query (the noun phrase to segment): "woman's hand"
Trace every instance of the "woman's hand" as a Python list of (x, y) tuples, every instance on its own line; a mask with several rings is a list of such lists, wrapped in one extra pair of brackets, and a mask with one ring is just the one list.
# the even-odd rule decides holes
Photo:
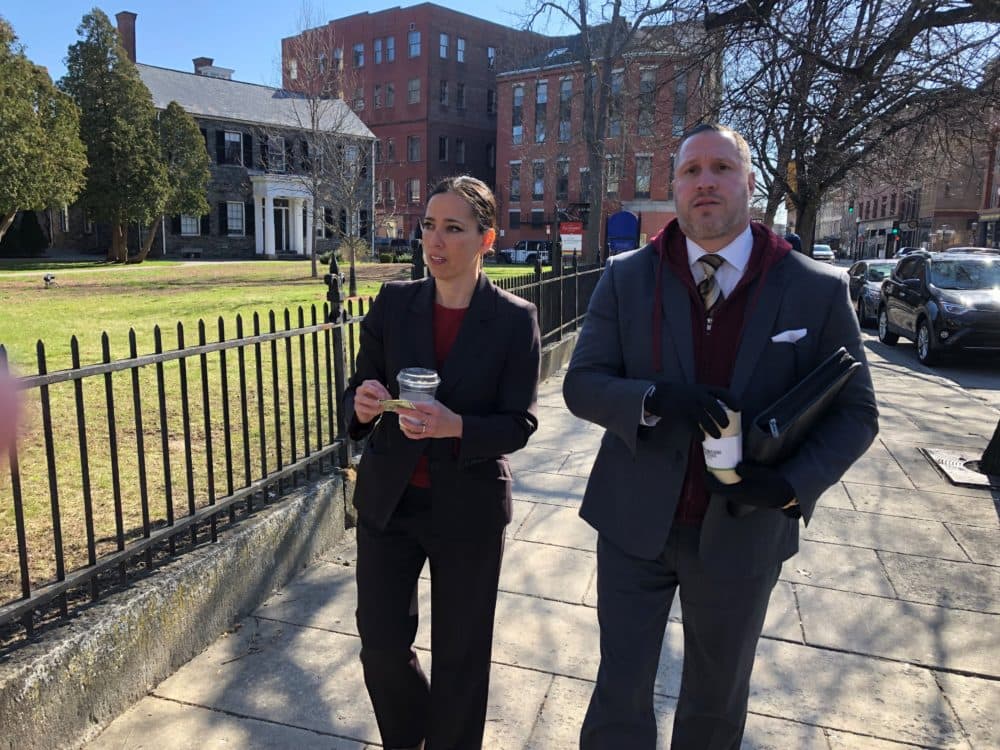
[(462, 437), (462, 418), (437, 400), (430, 402), (414, 402), (414, 409), (398, 409), (400, 428), (404, 435), (411, 439)]
[(362, 382), (355, 391), (354, 412), (359, 423), (366, 424), (370, 422), (382, 413), (381, 401), (392, 397), (384, 385), (377, 380), (369, 379)]

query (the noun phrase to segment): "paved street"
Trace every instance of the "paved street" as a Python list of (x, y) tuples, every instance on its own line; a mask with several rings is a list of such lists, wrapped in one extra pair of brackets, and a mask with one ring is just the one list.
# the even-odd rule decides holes
[[(1000, 364), (961, 363), (931, 370), (918, 364), (909, 343), (888, 349), (871, 336), (867, 342), (881, 409), (881, 433), (867, 454), (823, 498), (797, 556), (785, 565), (771, 603), (757, 659), (745, 749), (888, 750), (907, 747), (983, 749), (1000, 747), (1000, 526), (1000, 493), (952, 486), (917, 452), (919, 447), (982, 450), (1000, 417)], [(378, 747), (378, 733), (362, 683), (354, 618), (353, 547), (333, 550), (121, 717), (88, 747), (173, 749), (231, 747), (365, 750)], [(506, 750), (573, 749), (598, 664), (595, 598), (595, 533), (577, 517), (578, 504), (601, 432), (569, 414), (561, 399), (561, 372), (542, 385), (539, 429), (528, 448), (515, 455), (515, 518), (510, 528), (498, 607), (491, 695), (485, 748)], [(657, 691), (661, 747), (667, 749), (680, 669), (681, 613), (674, 610), (663, 648)], [(423, 619), (416, 644), (429, 648), (428, 618)], [(429, 612), (429, 582), (423, 580), (421, 612)]]

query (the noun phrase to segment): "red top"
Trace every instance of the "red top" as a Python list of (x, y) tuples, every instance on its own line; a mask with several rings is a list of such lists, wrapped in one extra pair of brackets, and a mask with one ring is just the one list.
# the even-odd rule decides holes
[[(447, 308), (435, 302), (433, 314), (433, 328), (434, 348), (437, 371), (441, 371), (445, 361), (453, 346), (465, 315), (467, 308)], [(428, 457), (425, 452), (419, 459), (410, 480), (410, 484), (417, 487), (426, 488), (431, 487)]]

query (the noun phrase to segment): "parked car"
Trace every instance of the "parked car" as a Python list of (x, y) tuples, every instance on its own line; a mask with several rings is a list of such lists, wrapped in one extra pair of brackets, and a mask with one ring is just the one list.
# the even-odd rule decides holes
[(940, 253), (914, 252), (900, 259), (890, 277), (883, 283), (878, 314), (878, 334), (880, 341), (890, 346), (895, 345), (900, 335), (915, 341), (918, 360), (930, 365), (945, 353), (959, 351), (1000, 352), (1000, 253), (965, 252), (955, 249)]
[(875, 322), (881, 296), (881, 287), (884, 280), (890, 276), (898, 261), (897, 259), (880, 259), (876, 258), (858, 261), (848, 269), (850, 296), (858, 317), (859, 325), (863, 328), (870, 322)]
[(922, 251), (921, 247), (903, 246), (895, 253), (895, 257), (901, 257), (909, 254), (915, 252)]
[(812, 257), (816, 260), (831, 263), (835, 262), (835, 255), (830, 245), (822, 244), (813, 244)]
[(535, 263), (536, 258), (540, 258), (541, 263), (546, 264), (550, 263), (550, 252), (552, 248), (552, 242), (544, 240), (518, 240), (513, 247), (501, 250), (498, 254), (499, 260), (506, 263), (522, 263), (531, 265)]

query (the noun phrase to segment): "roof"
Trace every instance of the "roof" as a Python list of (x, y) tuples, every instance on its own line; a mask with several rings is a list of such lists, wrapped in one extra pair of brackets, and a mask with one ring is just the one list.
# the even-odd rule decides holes
[[(200, 75), (142, 64), (137, 64), (141, 79), (151, 92), (154, 104), (159, 109), (164, 109), (174, 100), (193, 116), (227, 120), (266, 126), (299, 129), (309, 120), (306, 99), (294, 93), (266, 86)], [(342, 99), (331, 99), (323, 114), (321, 124), (327, 129), (362, 138), (375, 139), (374, 135)]]

